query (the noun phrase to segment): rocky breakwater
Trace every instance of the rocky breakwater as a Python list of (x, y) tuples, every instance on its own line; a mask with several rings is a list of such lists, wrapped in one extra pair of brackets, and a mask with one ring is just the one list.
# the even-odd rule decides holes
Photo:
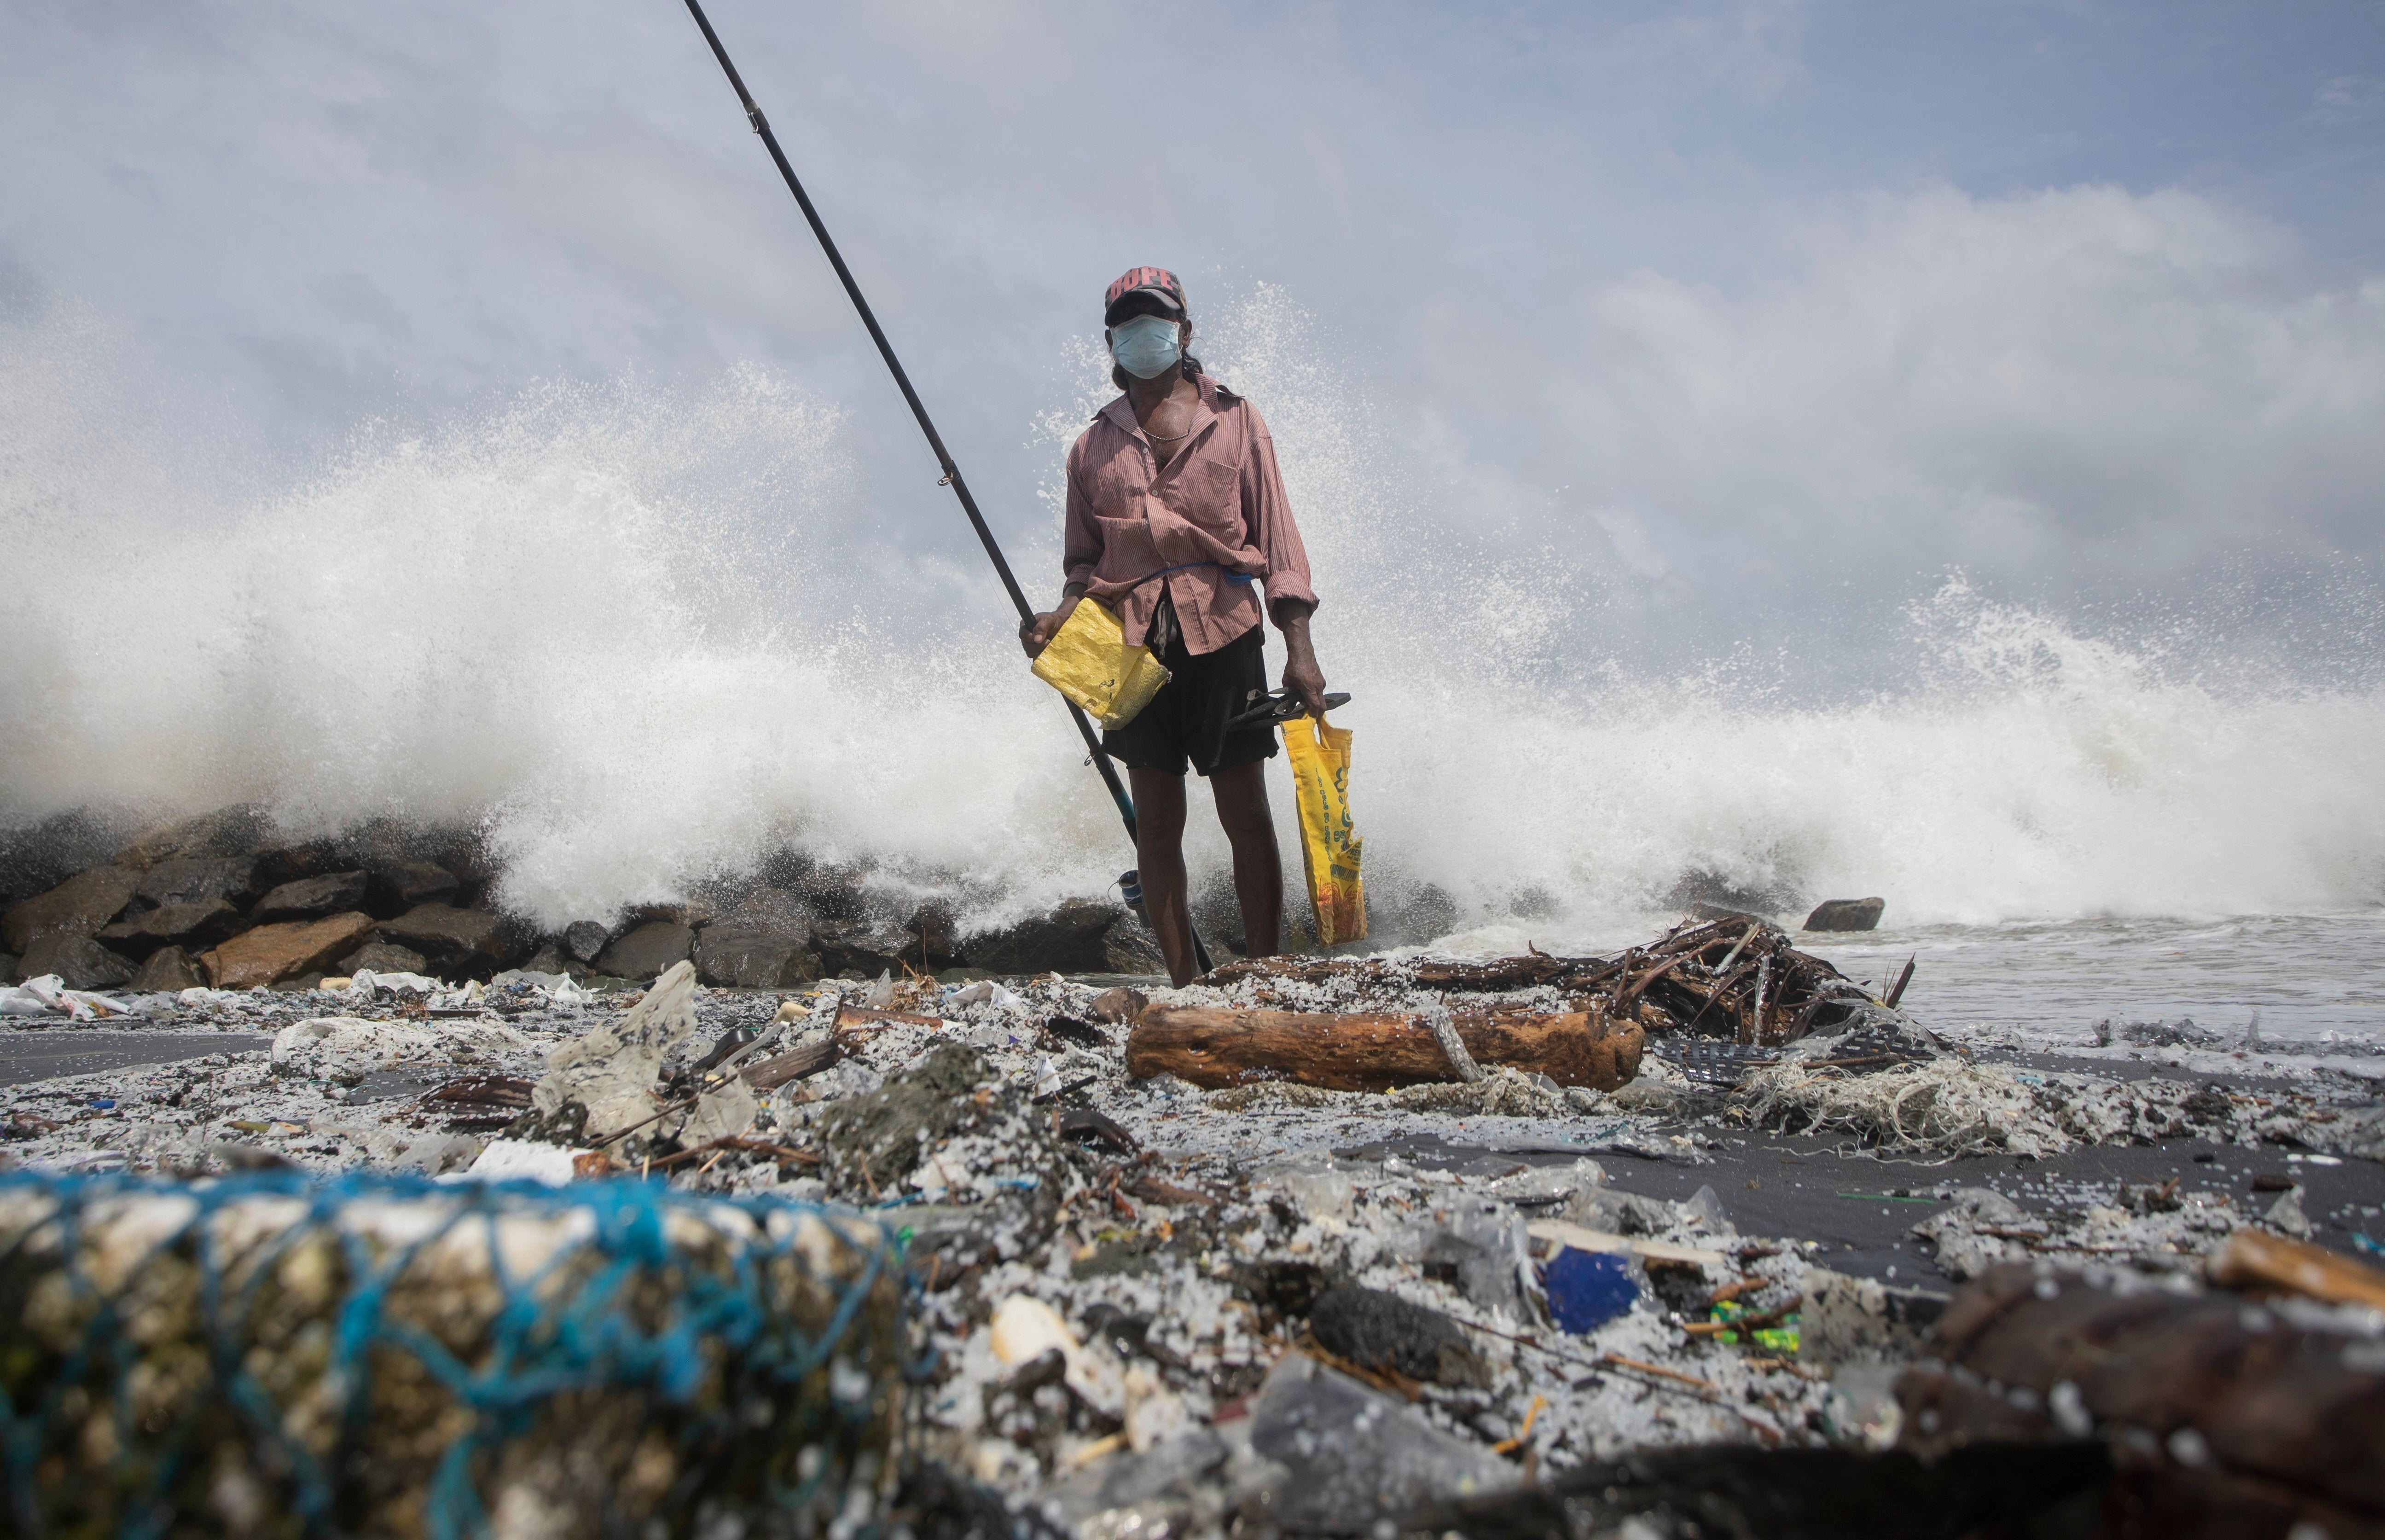
[(256, 808), (234, 808), (152, 828), (69, 872), (59, 870), (56, 831), (20, 830), (0, 852), (0, 983), (54, 975), (67, 989), (172, 992), (194, 987), (292, 988), (365, 972), (481, 981), (510, 969), (580, 978), (649, 979), (685, 961), (706, 986), (783, 988), (824, 978), (971, 973), (1149, 974), (1162, 965), (1149, 933), (1119, 905), (1080, 899), (1010, 923), (965, 933), (947, 905), (903, 901), (868, 885), (867, 874), (823, 869), (785, 854), (742, 876), (713, 879), (697, 898), (574, 921), (549, 935), (493, 902), (496, 873), (469, 833), (370, 826), (331, 838), (292, 839)]

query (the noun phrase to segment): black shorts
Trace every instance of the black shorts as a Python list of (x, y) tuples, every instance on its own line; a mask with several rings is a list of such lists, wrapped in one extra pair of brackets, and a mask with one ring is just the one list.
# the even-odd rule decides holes
[(1104, 749), (1114, 759), (1130, 767), (1182, 775), (1188, 763), (1201, 776), (1272, 757), (1277, 753), (1277, 736), (1271, 725), (1229, 732), (1226, 723), (1247, 706), (1251, 689), (1266, 690), (1262, 625), (1208, 654), (1190, 654), (1180, 635), (1160, 659), (1172, 676), (1145, 708), (1122, 728), (1103, 733)]

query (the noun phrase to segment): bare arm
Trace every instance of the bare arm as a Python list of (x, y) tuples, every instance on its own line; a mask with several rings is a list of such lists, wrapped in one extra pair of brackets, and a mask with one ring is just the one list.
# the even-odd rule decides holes
[(1307, 601), (1287, 598), (1277, 601), (1273, 609), (1275, 622), (1286, 640), (1287, 658), (1282, 676), (1282, 688), (1297, 695), (1311, 714), (1321, 721), (1325, 715), (1326, 679), (1316, 659), (1310, 635), (1310, 619), (1314, 605)]

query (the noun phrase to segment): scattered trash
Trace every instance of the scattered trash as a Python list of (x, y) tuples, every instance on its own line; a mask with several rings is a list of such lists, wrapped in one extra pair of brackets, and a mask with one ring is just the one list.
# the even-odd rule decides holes
[(1316, 1345), (1342, 1363), (1363, 1372), (1405, 1381), (1483, 1388), (1491, 1383), (1489, 1370), (1455, 1323), (1442, 1313), (1381, 1290), (1344, 1285), (1318, 1295), (1308, 1308), (1309, 1328)]
[(1640, 1295), (1632, 1263), (1624, 1253), (1579, 1250), (1569, 1247), (1560, 1249), (1542, 1269), (1541, 1277), (1552, 1319), (1563, 1330), (1573, 1335), (1586, 1335), (1630, 1310)]
[(1286, 1532), (1368, 1534), (1379, 1521), (1398, 1520), (1430, 1498), (1468, 1496), (1511, 1486), (1520, 1478), (1516, 1469), (1480, 1445), (1441, 1430), (1404, 1401), (1304, 1355), (1289, 1354), (1277, 1362), (1252, 1405), (1250, 1436), (1253, 1450), (1285, 1469), (1271, 1507), (1273, 1521)]

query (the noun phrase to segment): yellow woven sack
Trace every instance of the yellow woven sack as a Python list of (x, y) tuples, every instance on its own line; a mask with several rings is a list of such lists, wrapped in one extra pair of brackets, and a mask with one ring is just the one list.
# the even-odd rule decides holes
[(1361, 839), (1355, 835), (1347, 796), (1353, 732), (1333, 728), (1313, 717), (1303, 717), (1282, 725), (1294, 780), (1305, 869), (1320, 946), (1366, 938), (1367, 921), (1360, 871)]
[(1033, 663), (1031, 671), (1093, 716), (1105, 729), (1117, 730), (1131, 721), (1172, 677), (1146, 647), (1124, 645), (1120, 621), (1105, 606), (1084, 597)]

